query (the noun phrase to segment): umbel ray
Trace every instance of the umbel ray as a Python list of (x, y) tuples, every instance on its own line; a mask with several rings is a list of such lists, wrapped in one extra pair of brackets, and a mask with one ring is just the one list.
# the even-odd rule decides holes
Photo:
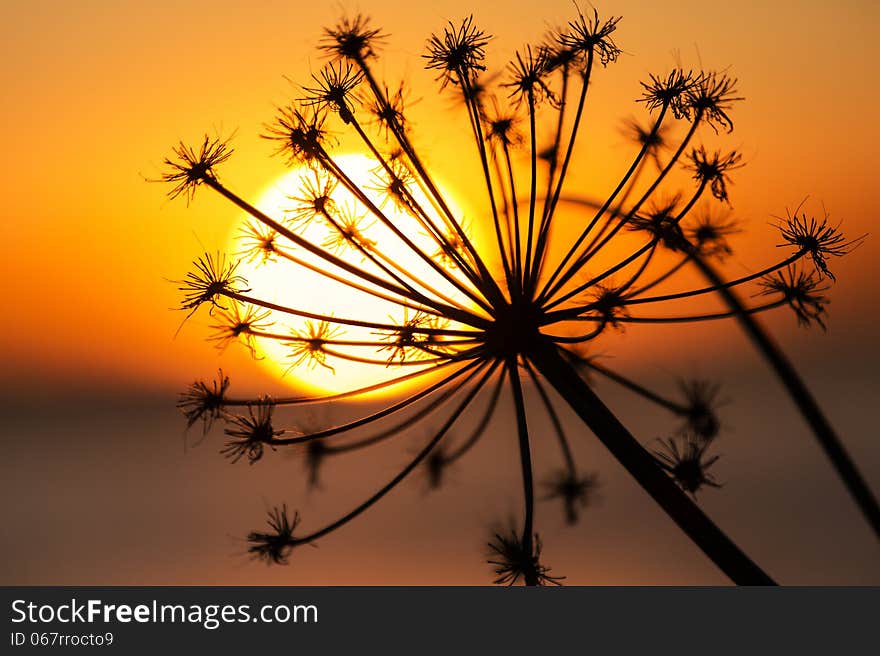
[[(646, 124), (631, 121), (632, 158), (601, 203), (573, 202), (579, 193), (571, 173), (595, 78), (608, 74), (621, 53), (616, 41), (620, 17), (602, 18), (593, 10), (518, 51), (500, 77), (487, 74), (486, 51), (490, 38), (470, 16), (429, 37), (422, 61), (441, 91), (457, 99), (485, 189), (479, 217), (493, 237), (478, 244), (431, 174), (407, 115), (408, 88), (379, 79), (376, 62), (386, 36), (361, 15), (324, 30), (321, 49), (328, 61), (262, 132), (291, 167), (308, 167), (302, 188), (290, 194), (289, 211), (270, 217), (220, 180), (219, 169), (233, 154), (227, 141), (207, 136), (195, 147), (180, 143), (165, 163), (169, 194), (191, 200), (198, 189), (208, 188), (251, 216), (236, 257), (205, 253), (179, 284), (188, 316), (205, 305), (217, 321), (212, 339), (221, 347), (238, 340), (256, 354), (261, 342), (279, 342), (287, 346), (292, 366), (330, 367), (345, 361), (376, 366), (377, 383), (327, 395), (235, 397), (226, 376), (196, 381), (179, 399), (189, 426), (226, 422), (224, 456), (254, 464), (270, 450), (297, 448), (303, 451), (313, 484), (325, 459), (399, 437), (414, 427), (431, 426), (431, 434), (400, 471), (362, 502), (326, 526), (310, 527), (284, 503), (271, 511), (267, 528), (249, 533), (250, 553), (268, 562), (286, 563), (297, 546), (315, 542), (354, 521), (420, 468), (435, 486), (492, 426), (502, 395), (512, 399), (522, 482), (522, 514), (518, 528), (493, 536), (489, 557), (498, 583), (536, 585), (561, 582), (541, 560), (541, 542), (536, 529), (536, 498), (557, 499), (572, 524), (595, 492), (596, 476), (577, 466), (569, 440), (597, 438), (665, 512), (722, 571), (738, 584), (774, 583), (696, 504), (697, 492), (716, 486), (713, 446), (720, 432), (717, 386), (704, 381), (684, 381), (672, 396), (652, 390), (584, 352), (611, 331), (727, 320), (738, 322), (790, 395), (867, 521), (880, 535), (880, 512), (875, 498), (793, 365), (755, 315), (788, 306), (802, 325), (825, 327), (832, 260), (853, 250), (863, 238), (846, 239), (826, 216), (812, 217), (801, 206), (778, 223), (782, 257), (754, 273), (727, 280), (717, 264), (733, 254), (729, 239), (741, 226), (704, 206), (727, 203), (731, 174), (744, 164), (738, 151), (716, 151), (699, 144), (700, 135), (731, 133), (733, 108), (741, 100), (735, 79), (725, 73), (677, 68), (648, 78), (633, 95), (649, 116)], [(312, 271), (395, 310), (385, 322), (271, 302), (239, 274), (239, 259)], [(646, 449), (588, 384), (587, 376), (606, 378), (679, 417), (679, 428)], [(283, 425), (278, 416), (286, 408), (357, 398), (404, 383), (416, 383), (381, 409), (341, 424), (308, 431)], [(526, 392), (535, 394), (554, 429), (561, 465), (548, 479), (536, 482)], [(358, 184), (333, 153), (339, 132), (352, 134), (375, 165), (373, 184)], [(710, 313), (687, 308), (707, 296), (720, 298), (724, 308)], [(567, 403), (585, 426), (564, 426), (556, 406)], [(391, 242), (407, 251), (419, 267), (405, 266), (391, 255)], [(464, 414), (478, 418), (469, 434), (452, 435)], [(688, 171), (692, 186), (669, 195), (682, 170)], [(684, 283), (686, 271), (697, 270), (707, 282), (697, 288)], [(559, 238), (563, 209), (575, 236)], [(353, 201), (337, 202), (340, 189)], [(317, 225), (325, 238), (311, 237)]]

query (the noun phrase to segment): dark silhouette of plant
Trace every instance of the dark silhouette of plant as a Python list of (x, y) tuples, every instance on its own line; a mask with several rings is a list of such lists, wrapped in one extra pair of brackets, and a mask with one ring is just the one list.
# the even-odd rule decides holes
[[(391, 379), (339, 393), (251, 399), (229, 396), (229, 380), (220, 372), (215, 382), (196, 381), (179, 399), (189, 427), (201, 421), (206, 432), (220, 416), (228, 422), (225, 455), (255, 463), (271, 448), (303, 448), (310, 487), (316, 485), (325, 459), (391, 439), (433, 415), (436, 426), (419, 450), (389, 482), (338, 520), (309, 532), (299, 532), (299, 515), (288, 516), (286, 505), (269, 513), (269, 530), (248, 535), (254, 557), (284, 564), (295, 547), (316, 541), (358, 517), (420, 467), (432, 488), (442, 485), (446, 470), (474, 446), (490, 424), (503, 391), (513, 398), (523, 486), (523, 512), (520, 530), (496, 535), (489, 545), (497, 583), (559, 584), (540, 561), (541, 542), (535, 527), (535, 484), (523, 376), (537, 393), (559, 443), (564, 465), (543, 481), (546, 499), (559, 500), (572, 524), (595, 495), (597, 476), (578, 469), (555, 404), (561, 397), (685, 533), (737, 584), (774, 583), (694, 504), (697, 491), (718, 485), (709, 470), (719, 458), (709, 452), (720, 432), (718, 385), (707, 381), (680, 381), (681, 400), (662, 395), (613, 370), (581, 349), (608, 332), (635, 324), (678, 323), (736, 318), (746, 329), (789, 388), (867, 517), (877, 526), (877, 504), (796, 373), (753, 315), (788, 305), (802, 324), (824, 324), (829, 261), (854, 249), (862, 239), (846, 240), (837, 229), (798, 210), (780, 225), (783, 243), (793, 250), (779, 262), (730, 282), (722, 279), (713, 262), (733, 254), (727, 239), (740, 229), (737, 223), (712, 213), (692, 216), (700, 200), (729, 201), (730, 175), (743, 164), (740, 153), (711, 150), (693, 143), (702, 125), (720, 133), (733, 131), (732, 108), (740, 100), (736, 80), (722, 73), (676, 69), (642, 83), (641, 101), (651, 114), (650, 124), (629, 123), (637, 150), (617, 185), (584, 216), (585, 201), (577, 201), (580, 232), (564, 244), (552, 234), (562, 204), (573, 202), (566, 185), (594, 75), (616, 61), (618, 16), (603, 20), (595, 10), (515, 54), (504, 78), (494, 85), (484, 74), (488, 37), (470, 17), (429, 38), (424, 64), (442, 88), (457, 96), (465, 110), (485, 189), (485, 216), (495, 240), (478, 248), (438, 187), (414, 145), (404, 113), (404, 86), (391, 93), (372, 68), (384, 35), (360, 15), (325, 31), (321, 49), (332, 61), (306, 84), (298, 101), (281, 110), (263, 134), (290, 165), (312, 170), (286, 217), (269, 217), (220, 182), (217, 169), (232, 153), (226, 141), (206, 137), (198, 150), (180, 144), (167, 162), (171, 196), (193, 197), (197, 187), (207, 186), (249, 214), (240, 257), (267, 265), (288, 261), (398, 309), (387, 322), (368, 321), (341, 311), (336, 316), (271, 302), (252, 292), (223, 256), (202, 255), (180, 285), (187, 317), (204, 304), (220, 318), (214, 338), (221, 347), (238, 338), (254, 353), (260, 339), (286, 343), (293, 364), (332, 368), (334, 362), (353, 361), (397, 372)], [(641, 446), (586, 382), (590, 373), (613, 381), (677, 416), (681, 427), (652, 451)], [(274, 413), (281, 408), (353, 398), (410, 381), (422, 383), (403, 398), (347, 423), (304, 432), (275, 427)], [(332, 154), (331, 123), (354, 133), (376, 165), (374, 188), (357, 185)], [(686, 265), (694, 265), (711, 281), (707, 287), (663, 294), (649, 293), (659, 285), (674, 283)], [(717, 294), (729, 305), (725, 312), (699, 313), (680, 309), (690, 299)], [(695, 183), (691, 192), (662, 196), (675, 170), (688, 170)], [(387, 239), (395, 240), (423, 264), (422, 270), (406, 267), (389, 255)], [(471, 433), (453, 438), (452, 427), (474, 406), (482, 414)], [(609, 243), (630, 244), (634, 236), (642, 242), (623, 256), (609, 255)], [(551, 117), (552, 143), (539, 145), (538, 122)], [(332, 195), (341, 188), (357, 200), (355, 208), (341, 208)], [(323, 243), (302, 235), (305, 228), (318, 224), (327, 230)], [(522, 148), (529, 160), (525, 172), (516, 171), (514, 152)], [(744, 303), (734, 290), (751, 286), (758, 302)], [(302, 321), (298, 329), (272, 330), (285, 317)], [(373, 339), (346, 339), (348, 329), (368, 330)], [(369, 221), (389, 235), (381, 241), (370, 236)], [(675, 122), (688, 126), (677, 142), (670, 134)], [(337, 438), (362, 428), (373, 432), (340, 442)], [(815, 274), (798, 267), (804, 257), (813, 261)], [(676, 256), (672, 267), (658, 255), (665, 250)], [(388, 204), (405, 215), (392, 217)], [(656, 163), (654, 175), (643, 164)]]

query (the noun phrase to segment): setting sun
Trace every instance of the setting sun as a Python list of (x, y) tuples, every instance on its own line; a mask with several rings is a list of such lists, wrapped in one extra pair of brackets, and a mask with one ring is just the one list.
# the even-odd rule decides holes
[[(288, 226), (305, 239), (366, 272), (420, 279), (424, 286), (453, 299), (458, 292), (386, 226), (380, 224), (350, 191), (303, 165), (282, 176), (266, 189), (255, 206)], [(245, 342), (271, 371), (295, 387), (324, 392), (342, 392), (397, 378), (435, 364), (429, 356), (419, 359), (407, 358), (405, 372), (399, 366), (389, 367), (383, 377), (377, 364), (400, 365), (402, 358), (393, 333), (357, 325), (342, 326), (276, 312), (239, 307), (233, 311), (260, 317), (253, 327), (265, 335)], [(229, 251), (242, 258), (237, 272), (246, 280), (253, 293), (274, 304), (314, 314), (380, 324), (403, 324), (424, 319), (417, 309), (401, 309), (400, 298), (383, 298), (366, 290), (380, 291), (367, 283), (359, 289), (350, 284), (357, 278), (343, 270), (329, 265), (300, 247), (275, 244), (271, 230), (257, 224), (246, 214), (232, 236)], [(377, 162), (359, 153), (336, 157), (339, 167), (402, 232), (433, 259), (445, 267), (449, 264), (432, 239), (410, 215), (400, 210), (387, 190)], [(328, 196), (326, 207), (335, 224), (315, 210), (315, 197)], [(424, 207), (430, 206), (424, 195), (416, 188), (410, 190)], [(309, 344), (328, 344), (319, 351)], [(381, 251), (373, 247), (381, 243)]]

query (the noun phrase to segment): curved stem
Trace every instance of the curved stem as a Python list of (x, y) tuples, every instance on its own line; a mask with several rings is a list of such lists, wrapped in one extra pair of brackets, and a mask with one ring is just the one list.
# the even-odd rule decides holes
[(415, 458), (388, 483), (366, 500), (344, 516), (328, 525), (306, 536), (291, 539), (289, 543), (290, 546), (311, 542), (330, 533), (344, 525), (366, 511), (400, 483), (416, 468), (441, 440), (467, 407), (497, 367), (498, 361), (491, 364), (485, 374), (469, 393), (444, 424)]
[[(309, 312), (288, 307), (266, 301), (237, 292), (224, 291), (217, 293), (229, 298), (252, 305), (308, 319), (327, 322), (333, 324), (347, 325), (395, 333), (400, 330), (401, 326), (383, 323), (371, 322), (348, 318), (342, 318)], [(412, 332), (422, 334), (451, 335), (469, 337), (474, 337), (482, 334), (478, 332), (454, 330), (439, 328), (431, 328), (413, 327)]]
[(692, 260), (711, 284), (716, 287), (727, 304), (734, 312), (741, 326), (757, 349), (765, 358), (779, 378), (811, 428), (822, 449), (841, 479), (844, 485), (875, 534), (880, 538), (880, 507), (876, 498), (850, 457), (824, 413), (789, 359), (766, 330), (747, 312), (733, 290), (726, 286), (725, 282), (718, 272), (694, 250)]
[[(487, 295), (494, 302), (503, 301), (503, 294), (488, 269), (477, 250), (473, 245), (460, 223), (456, 220), (445, 200), (430, 176), (411, 143), (404, 128), (393, 114), (389, 126), (397, 141), (417, 173), (416, 178), (429, 197), (460, 239), (476, 265), (486, 289)], [(388, 98), (381, 88), (367, 61), (362, 57), (357, 57), (355, 61), (363, 73), (373, 93), (383, 108), (387, 109), (389, 105)]]
[[(660, 296), (641, 298), (626, 298), (625, 305), (631, 305), (680, 299), (719, 291), (724, 288), (732, 288), (765, 276), (793, 263), (805, 255), (807, 251), (802, 249), (779, 263), (769, 266), (762, 270), (735, 280), (726, 282), (719, 286), (712, 286), (686, 292), (673, 293)], [(692, 256), (688, 255), (681, 263), (686, 262)], [(644, 288), (633, 293), (640, 293)]]
[(447, 465), (459, 459), (473, 447), (484, 433), (493, 415), (498, 402), (503, 385), (504, 379), (504, 372), (502, 371), (483, 416), (468, 438), (455, 448), (446, 454), (444, 461)]
[[(556, 278), (564, 273), (565, 267), (600, 219), (608, 210), (639, 166), (648, 149), (647, 140), (642, 146), (631, 165), (612, 193), (605, 201), (589, 223), (572, 245), (562, 260), (556, 267), (550, 277), (544, 284), (537, 298), (541, 303), (554, 293), (556, 286), (554, 282)], [(668, 109), (668, 105), (664, 104), (652, 128), (650, 135), (652, 137), (658, 132)]]
[[(282, 405), (286, 406), (325, 403), (356, 397), (387, 389), (401, 383), (411, 381), (446, 368), (455, 364), (460, 364), (459, 361), (448, 361), (426, 369), (414, 371), (388, 380), (351, 390), (319, 396), (272, 397), (273, 405)], [(223, 406), (244, 406), (256, 404), (261, 402), (261, 398), (223, 398)]]
[[(549, 199), (549, 206), (546, 199), (536, 250), (535, 265), (528, 288), (529, 298), (533, 296), (544, 261), (544, 253), (554, 212), (560, 196), (574, 149), (576, 137), (579, 133), (579, 128), (582, 117), (589, 85), (594, 59), (594, 53), (592, 48), (588, 51), (587, 60), (582, 77), (582, 86), (568, 143), (559, 174), (555, 191)], [(556, 147), (558, 147), (560, 134), (562, 129), (562, 116), (565, 99), (563, 95), (563, 108), (560, 111), (559, 123), (557, 129), (557, 136)], [(559, 153), (554, 152), (554, 164)], [(553, 184), (552, 175), (547, 187)], [(563, 85), (563, 94), (565, 93), (565, 85)], [(564, 79), (567, 83), (567, 73)]]
[(409, 298), (416, 302), (431, 306), (443, 312), (456, 321), (470, 325), (485, 326), (486, 321), (469, 312), (437, 302), (422, 295), (413, 295), (383, 279), (363, 271), (318, 247), (301, 237), (256, 208), (212, 178), (205, 178), (204, 183), (221, 195), (259, 221), (277, 232), (297, 245), (302, 247), (325, 261), (362, 279), (393, 293)]
[(532, 381), (536, 388), (541, 398), (555, 431), (557, 436), (566, 466), (567, 470), (572, 476), (576, 476), (576, 468), (573, 455), (561, 421), (544, 387), (529, 361), (525, 359), (524, 363)]
[[(534, 496), (534, 486), (528, 430), (524, 401), (518, 367), (517, 358), (513, 356), (507, 360), (507, 369), (511, 384), (516, 414), (517, 428), (523, 483), (525, 512), (523, 529), (521, 541), (523, 551), (531, 556), (533, 552)], [(538, 586), (539, 582), (528, 569), (525, 575), (525, 585), (530, 586)]]
[(655, 460), (637, 441), (580, 377), (570, 364), (564, 360), (554, 345), (544, 340), (536, 340), (528, 355), (533, 364), (623, 466), (704, 553), (738, 585), (775, 585), (774, 581), (730, 540), (673, 481), (658, 465)]
[[(473, 378), (479, 370), (478, 363), (475, 361), (461, 368), (445, 378), (413, 395), (395, 404), (388, 406), (377, 412), (339, 426), (289, 438), (274, 438), (269, 442), (274, 446), (298, 444), (315, 440), (320, 440), (349, 431), (382, 419), (408, 407), (454, 381), (470, 369), (471, 373), (449, 391), (445, 392), (426, 408), (432, 409)], [(426, 409), (424, 409), (393, 429), (398, 430), (421, 418)]]

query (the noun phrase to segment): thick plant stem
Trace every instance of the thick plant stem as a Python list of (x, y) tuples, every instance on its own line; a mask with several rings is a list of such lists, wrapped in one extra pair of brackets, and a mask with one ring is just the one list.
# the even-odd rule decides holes
[(880, 539), (880, 505), (858, 470), (815, 399), (788, 358), (755, 317), (746, 312), (736, 293), (728, 286), (718, 272), (699, 255), (692, 255), (692, 260), (712, 285), (718, 287), (718, 292), (732, 310), (736, 312), (736, 318), (745, 332), (776, 373), (811, 428), (822, 449), (831, 462), (846, 488), (876, 536)]
[(546, 339), (534, 341), (527, 356), (536, 368), (568, 403), (612, 454), (701, 550), (737, 585), (775, 585), (774, 581), (724, 534), (672, 480), (658, 465), (654, 459), (638, 442), (560, 354), (557, 347)]

